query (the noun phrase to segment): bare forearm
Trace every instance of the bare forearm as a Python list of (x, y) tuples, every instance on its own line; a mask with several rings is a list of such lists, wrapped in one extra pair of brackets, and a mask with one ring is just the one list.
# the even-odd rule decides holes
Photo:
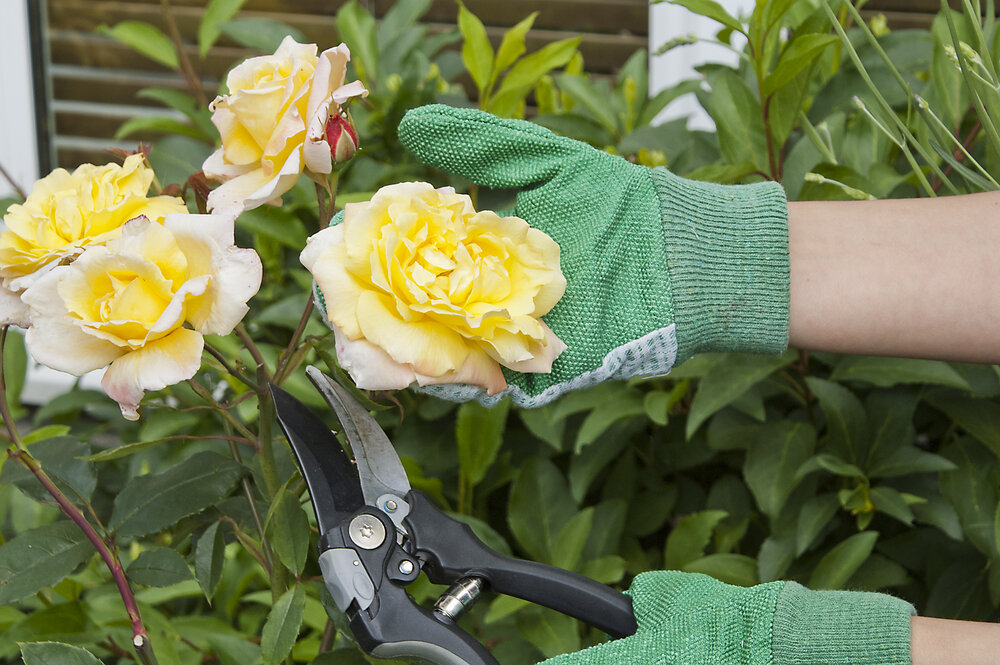
[(790, 345), (800, 348), (833, 352), (996, 363), (1000, 361), (1000, 231), (1000, 192), (933, 199), (913, 199), (855, 202), (793, 202), (789, 204), (789, 233), (791, 268)]
[(1000, 624), (950, 620), (914, 616), (911, 620), (911, 665), (1000, 665)]

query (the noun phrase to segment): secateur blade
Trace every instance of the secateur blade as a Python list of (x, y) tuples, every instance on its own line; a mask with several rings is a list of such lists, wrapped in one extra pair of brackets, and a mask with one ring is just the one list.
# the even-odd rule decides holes
[(402, 519), (408, 511), (402, 498), (411, 490), (408, 478), (401, 462), (386, 434), (366, 409), (354, 399), (348, 391), (314, 366), (308, 366), (305, 373), (321, 393), (339, 420), (353, 452), (363, 494), (368, 505), (376, 506), (388, 514), (399, 529), (403, 531)]
[(325, 423), (300, 401), (278, 386), (270, 384), (270, 389), (278, 421), (288, 440), (295, 455), (311, 496), (320, 533), (324, 533), (364, 506), (365, 501), (355, 469), (340, 443)]

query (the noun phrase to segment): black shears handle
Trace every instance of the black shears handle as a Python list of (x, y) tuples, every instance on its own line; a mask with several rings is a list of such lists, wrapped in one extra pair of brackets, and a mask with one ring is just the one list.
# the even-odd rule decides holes
[(519, 598), (550, 608), (580, 620), (605, 632), (615, 639), (635, 634), (637, 627), (631, 600), (628, 596), (582, 575), (554, 567), (504, 556), (485, 546), (467, 525), (445, 515), (425, 495), (412, 490), (405, 497), (411, 508), (406, 520), (413, 554), (424, 561), (423, 569), (431, 581), (438, 584), (451, 584), (469, 577), (482, 579), (492, 591)]

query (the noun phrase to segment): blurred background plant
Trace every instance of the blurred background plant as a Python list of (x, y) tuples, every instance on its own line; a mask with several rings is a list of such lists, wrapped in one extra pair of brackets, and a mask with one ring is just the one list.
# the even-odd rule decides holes
[[(664, 377), (598, 385), (536, 410), (448, 403), (408, 392), (367, 396), (405, 461), (411, 480), (498, 550), (574, 570), (622, 588), (640, 571), (665, 568), (702, 572), (739, 585), (790, 577), (812, 587), (884, 590), (913, 601), (923, 615), (996, 620), (1000, 601), (1000, 377), (993, 366), (792, 352), (776, 357), (702, 354)], [(760, 0), (749, 16), (733, 17), (711, 0), (674, 1), (719, 23), (718, 41), (739, 52), (738, 66), (705, 65), (697, 78), (649, 97), (645, 52), (636, 52), (613, 78), (590, 75), (574, 38), (527, 52), (531, 14), (492, 43), (478, 18), (461, 4), (456, 7), (457, 29), (430, 33), (421, 21), (430, 0), (403, 0), (378, 21), (356, 1), (345, 4), (335, 16), (339, 37), (351, 48), (353, 73), (372, 93), (351, 107), (361, 137), (359, 154), (340, 175), (338, 206), (391, 182), (419, 179), (469, 189), (469, 184), (419, 165), (398, 143), (395, 128), (406, 109), (433, 101), (475, 106), (509, 117), (522, 117), (647, 166), (666, 166), (683, 176), (729, 183), (779, 179), (792, 200), (933, 196), (995, 189), (1000, 158), (998, 52), (994, 4), (964, 0), (959, 11), (943, 6), (930, 29), (888, 30), (883, 19), (863, 20), (856, 7), (840, 0)], [(279, 207), (258, 208), (238, 218), (239, 245), (255, 247), (265, 262), (265, 281), (245, 325), (254, 353), (230, 337), (210, 340), (221, 354), (196, 376), (218, 403), (209, 410), (186, 383), (147, 397), (141, 421), (128, 424), (103, 394), (78, 388), (34, 410), (18, 402), (27, 360), (19, 335), (8, 332), (2, 354), (7, 405), (21, 424), (28, 450), (67, 498), (93, 523), (124, 566), (159, 663), (368, 663), (325, 593), (313, 553), (317, 535), (302, 483), (278, 431), (259, 419), (255, 393), (225, 372), (226, 365), (254, 377), (257, 365), (314, 408), (323, 406), (300, 370), (306, 362), (336, 373), (331, 339), (316, 314), (302, 318), (311, 280), (296, 257), (317, 224), (316, 190), (301, 182)], [(63, 518), (35, 477), (10, 457), (0, 473), (0, 661), (123, 663), (134, 658), (128, 617), (108, 570), (81, 532)], [(160, 135), (149, 155), (162, 183), (197, 208), (203, 184), (195, 174), (216, 140), (192, 51), (152, 25), (125, 21), (103, 30), (192, 82), (191, 90), (142, 90), (175, 113), (124, 123), (120, 135), (154, 128)], [(499, 596), (478, 605), (463, 623), (506, 664), (530, 663), (593, 643), (602, 637), (560, 614)], [(295, 29), (239, 15), (241, 0), (212, 0), (199, 24), (197, 53), (203, 56), (220, 34), (266, 54)], [(690, 131), (682, 120), (653, 124), (667, 103), (693, 91), (718, 131)], [(216, 437), (242, 429), (256, 445), (240, 446)], [(439, 592), (423, 579), (410, 589), (423, 602)], [(659, 51), (686, 47), (679, 38)]]

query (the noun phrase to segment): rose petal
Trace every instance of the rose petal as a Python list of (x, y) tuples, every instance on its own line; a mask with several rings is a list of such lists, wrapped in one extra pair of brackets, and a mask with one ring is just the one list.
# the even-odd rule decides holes
[(209, 194), (207, 205), (210, 212), (235, 218), (244, 211), (258, 207), (266, 203), (273, 203), (280, 200), (281, 195), (293, 187), (301, 171), (300, 167), (301, 161), (299, 151), (295, 150), (277, 175), (271, 177), (261, 169), (255, 169), (225, 182)]
[(0, 325), (11, 325), (23, 328), (28, 328), (30, 324), (30, 312), (29, 308), (21, 299), (20, 295), (6, 288), (0, 287)]
[(342, 368), (350, 374), (358, 388), (369, 390), (384, 390), (405, 388), (415, 381), (417, 377), (411, 367), (396, 362), (383, 350), (362, 339), (351, 341), (334, 323), (333, 327), (338, 362)]
[(459, 384), (480, 386), (486, 389), (488, 395), (494, 395), (506, 389), (507, 385), (505, 378), (499, 364), (485, 353), (477, 349), (473, 349), (463, 364), (457, 371), (447, 373), (438, 377), (433, 377), (417, 374), (417, 380), (420, 385)]
[(545, 332), (545, 343), (536, 343), (531, 345), (530, 350), (532, 357), (522, 361), (509, 363), (501, 361), (504, 366), (515, 371), (526, 373), (550, 373), (553, 361), (564, 351), (569, 347), (543, 322), (539, 321)]
[(200, 367), (204, 341), (202, 335), (194, 331), (181, 328), (165, 337), (150, 343), (141, 349), (120, 356), (107, 368), (101, 383), (106, 393), (119, 404), (124, 417), (129, 420), (138, 420), (137, 408), (146, 390), (157, 390), (192, 377)]

